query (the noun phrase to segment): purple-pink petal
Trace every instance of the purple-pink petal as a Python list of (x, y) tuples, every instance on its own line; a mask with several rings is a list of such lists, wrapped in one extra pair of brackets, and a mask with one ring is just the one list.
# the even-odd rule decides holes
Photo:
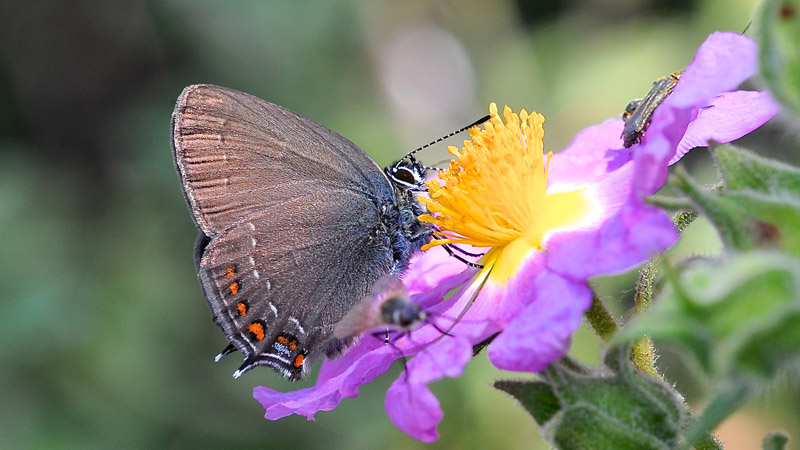
[(293, 414), (302, 415), (313, 421), (315, 412), (332, 410), (336, 408), (343, 398), (356, 397), (360, 386), (369, 382), (387, 370), (396, 357), (393, 349), (387, 346), (361, 354), (345, 355), (348, 360), (340, 360), (339, 364), (346, 367), (345, 371), (341, 371), (335, 376), (323, 379), (322, 373), (316, 385), (309, 388), (282, 393), (262, 386), (255, 387), (253, 393), (254, 398), (261, 403), (265, 410), (265, 418), (273, 420)]
[(434, 442), (438, 437), (436, 427), (443, 415), (438, 401), (426, 385), (444, 377), (459, 377), (466, 363), (472, 358), (472, 346), (469, 341), (456, 337), (442, 339), (442, 340), (426, 348), (407, 364), (406, 372), (395, 381), (387, 392), (385, 403), (386, 413), (397, 427), (416, 439), (426, 442)]
[[(439, 283), (427, 290), (416, 293), (411, 293), (411, 298), (425, 309), (433, 311), (439, 311), (450, 306), (447, 302), (443, 302), (444, 298), (449, 292), (473, 278), (476, 271), (475, 269), (467, 268), (463, 263), (448, 256), (449, 260), (455, 260), (457, 264), (461, 266), (460, 272), (455, 275), (440, 279)], [(403, 280), (410, 280), (412, 274), (407, 274)]]
[(634, 149), (633, 156), (635, 171), (632, 187), (636, 196), (642, 198), (652, 195), (662, 187), (666, 181), (668, 170), (668, 163), (675, 154), (677, 146), (682, 138), (689, 123), (695, 113), (691, 108), (682, 109), (667, 107), (663, 104), (656, 112), (647, 132), (644, 136), (640, 145)]
[(757, 48), (754, 42), (748, 37), (741, 34), (729, 32), (715, 32), (710, 35), (699, 48), (693, 60), (688, 66), (674, 90), (664, 103), (676, 108), (690, 108), (698, 106), (698, 100), (706, 101), (720, 93), (733, 90), (757, 72)]
[(410, 294), (426, 292), (440, 285), (448, 279), (462, 273), (465, 267), (463, 263), (449, 256), (447, 252), (439, 246), (437, 246), (415, 256), (411, 261), (408, 269), (402, 276), (403, 282)]
[(714, 99), (710, 106), (701, 108), (696, 118), (689, 124), (686, 132), (679, 144), (676, 153), (669, 162), (670, 165), (675, 163), (686, 153), (693, 148), (708, 146), (711, 141), (726, 143), (737, 139), (760, 127), (779, 112), (780, 106), (773, 100), (768, 92), (746, 91), (736, 91), (722, 94)]
[(338, 377), (348, 371), (352, 365), (369, 353), (382, 349), (384, 342), (371, 336), (366, 336), (358, 341), (359, 342), (338, 358), (334, 359), (325, 359), (321, 365), (317, 381), (318, 385), (324, 383), (329, 379)]
[(387, 392), (385, 399), (385, 411), (394, 425), (412, 437), (424, 442), (432, 442), (438, 439), (438, 433), (435, 428), (444, 416), (438, 400), (428, 388), (423, 385), (414, 389), (398, 378), (392, 385)]
[(490, 278), (478, 294), (475, 302), (470, 309), (471, 314), (475, 308), (483, 308), (481, 316), (491, 320), (500, 327), (504, 328), (523, 311), (526, 305), (533, 301), (531, 293), (536, 278), (546, 267), (546, 255), (538, 251), (530, 251), (521, 263), (518, 272), (503, 284), (497, 284)]
[(590, 307), (592, 294), (585, 281), (575, 281), (549, 270), (537, 276), (533, 288), (515, 295), (530, 295), (533, 299), (526, 307), (490, 345), (488, 352), (489, 358), (496, 367), (507, 370), (538, 372), (563, 356), (568, 350), (572, 334), (580, 325), (583, 313)]
[(621, 119), (608, 119), (603, 123), (591, 126), (579, 132), (565, 149), (553, 155), (548, 171), (548, 181), (556, 180), (558, 181), (574, 179), (582, 184), (592, 184), (603, 180), (607, 173), (615, 171), (631, 159), (631, 150), (624, 148), (620, 137), (624, 124)]
[(562, 234), (548, 242), (548, 267), (558, 272), (575, 279), (586, 279), (594, 275), (615, 273), (629, 269), (670, 246), (677, 240), (677, 233), (668, 216), (662, 211), (646, 204), (641, 200), (633, 200), (614, 216), (607, 219), (603, 225), (598, 229)]

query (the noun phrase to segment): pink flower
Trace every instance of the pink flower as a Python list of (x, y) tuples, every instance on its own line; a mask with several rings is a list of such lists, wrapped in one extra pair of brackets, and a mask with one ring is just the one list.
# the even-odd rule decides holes
[[(694, 146), (705, 145), (711, 140), (727, 142), (749, 133), (777, 113), (777, 107), (766, 93), (741, 91), (729, 92), (756, 72), (756, 47), (746, 35), (714, 33), (703, 44), (672, 93), (657, 110), (640, 144), (625, 149), (620, 138), (623, 122), (615, 118), (580, 132), (567, 148), (556, 154), (544, 153), (542, 142), (544, 117), (536, 113), (504, 111), (502, 121), (494, 104), (490, 106), (491, 119), (482, 130), (475, 129), (462, 149), (450, 148), (457, 158), (439, 175), (440, 181), (429, 182), (430, 198), (423, 200), (431, 213), (421, 218), (436, 225), (440, 238), (414, 260), (403, 281), (415, 299), (448, 335), (427, 324), (390, 346), (368, 336), (339, 360), (325, 361), (315, 387), (281, 394), (265, 387), (255, 387), (254, 396), (265, 407), (268, 420), (296, 413), (313, 419), (315, 412), (334, 409), (343, 398), (357, 396), (358, 387), (380, 375), (400, 356), (416, 355), (386, 394), (386, 411), (394, 424), (413, 437), (430, 443), (438, 437), (436, 426), (444, 414), (426, 384), (444, 377), (458, 377), (472, 354), (472, 346), (496, 335), (488, 350), (489, 359), (500, 369), (538, 372), (563, 356), (592, 299), (587, 278), (627, 270), (671, 246), (678, 236), (668, 216), (643, 200), (664, 185), (668, 167)], [(482, 269), (468, 268), (436, 247), (443, 244), (483, 248)]]

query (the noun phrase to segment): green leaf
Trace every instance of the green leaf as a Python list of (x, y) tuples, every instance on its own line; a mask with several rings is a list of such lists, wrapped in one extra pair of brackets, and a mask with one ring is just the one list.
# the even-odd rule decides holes
[(641, 432), (611, 418), (603, 411), (587, 405), (577, 405), (568, 409), (560, 416), (559, 426), (554, 428), (552, 439), (554, 446), (560, 449), (569, 449), (582, 450), (594, 448), (601, 449), (638, 450), (671, 448), (654, 437)]
[(597, 369), (589, 368), (567, 357), (549, 367), (542, 373), (543, 381), (527, 382), (497, 381), (495, 387), (511, 394), (528, 410), (540, 426), (546, 439), (558, 449), (604, 448), (627, 449), (658, 449), (675, 448), (679, 442), (681, 433), (688, 423), (686, 408), (681, 399), (667, 386), (659, 380), (636, 370), (630, 362), (630, 346), (622, 345), (610, 348), (604, 359), (604, 367)]
[(632, 341), (646, 334), (657, 340), (674, 342), (688, 349), (703, 369), (718, 380), (742, 377), (755, 380), (769, 379), (778, 371), (800, 358), (800, 260), (782, 254), (759, 251), (733, 255), (720, 262), (701, 261), (689, 266), (673, 285), (673, 289), (660, 295), (652, 309), (633, 320), (614, 338), (622, 342)]
[(771, 196), (755, 192), (737, 191), (720, 193), (718, 197), (732, 206), (737, 206), (743, 221), (741, 226), (753, 245), (757, 247), (774, 247), (796, 256), (800, 256), (800, 199), (787, 197)]
[(746, 230), (752, 221), (751, 217), (737, 205), (723, 200), (715, 193), (696, 184), (682, 167), (678, 166), (670, 180), (671, 184), (685, 194), (704, 214), (715, 226), (723, 239), (728, 245), (738, 249), (749, 249), (755, 247)]
[(741, 370), (746, 372), (768, 376), (777, 372), (783, 368), (800, 359), (800, 352), (797, 347), (800, 342), (800, 309), (793, 305), (777, 311), (769, 319), (769, 323), (765, 323), (750, 334), (741, 336), (740, 342), (734, 342), (732, 346), (734, 350), (730, 357)]
[(529, 411), (536, 421), (541, 426), (550, 420), (554, 415), (560, 411), (561, 407), (560, 401), (553, 391), (551, 387), (545, 383), (537, 381), (508, 381), (503, 380), (495, 382), (494, 387), (511, 395), (517, 399), (525, 409)]
[(776, 194), (785, 193), (795, 198), (800, 198), (800, 169), (781, 162), (761, 157), (751, 152), (728, 145), (721, 145), (713, 147), (712, 151), (717, 165), (728, 189), (733, 190), (749, 189), (767, 194)]
[(748, 400), (752, 389), (752, 384), (742, 380), (741, 380), (724, 385), (706, 408), (698, 419), (694, 421), (687, 433), (685, 442), (683, 448), (687, 448), (704, 438), (712, 430), (722, 422)]
[(752, 251), (727, 256), (721, 261), (697, 261), (687, 267), (679, 277), (673, 275), (671, 286), (656, 299), (652, 308), (635, 319), (622, 329), (613, 342), (631, 342), (645, 333), (656, 340), (672, 342), (684, 347), (693, 355), (716, 392), (703, 414), (689, 426), (683, 445), (694, 444), (696, 448), (714, 448), (715, 443), (708, 438), (708, 433), (750, 398), (751, 393), (769, 381), (778, 373), (800, 361), (800, 259), (776, 252)]
[[(778, 188), (766, 188), (758, 190), (748, 189), (713, 191), (697, 185), (684, 170), (678, 168), (672, 180), (672, 184), (688, 196), (714, 225), (725, 242), (734, 249), (747, 250), (762, 247), (777, 248), (800, 257), (800, 194)], [(756, 186), (779, 186), (782, 181), (789, 178), (788, 171), (774, 172), (761, 178), (732, 177), (739, 186), (745, 185)], [(762, 170), (761, 174), (766, 174), (768, 170)], [(730, 173), (729, 166), (725, 168)]]
[(763, 5), (758, 16), (757, 28), (760, 32), (760, 52), (759, 56), (762, 75), (774, 97), (785, 106), (790, 108), (796, 113), (800, 113), (800, 0), (766, 0)]

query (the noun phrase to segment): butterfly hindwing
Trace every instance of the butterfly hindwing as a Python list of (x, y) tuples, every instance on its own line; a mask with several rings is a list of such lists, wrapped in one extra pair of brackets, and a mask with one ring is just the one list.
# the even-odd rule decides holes
[[(390, 242), (377, 238), (375, 226), (379, 212), (371, 202), (346, 190), (329, 195), (315, 194), (278, 204), (250, 216), (211, 240), (204, 250), (200, 262), (199, 275), (215, 321), (223, 330), (231, 341), (253, 365), (267, 365), (291, 378), (302, 377), (293, 369), (304, 369), (321, 355), (336, 355), (347, 343), (333, 338), (333, 328), (381, 276), (389, 271), (393, 261)], [(298, 216), (292, 212), (311, 203), (317, 213), (314, 217)], [(298, 354), (303, 356), (301, 364), (296, 367)]]

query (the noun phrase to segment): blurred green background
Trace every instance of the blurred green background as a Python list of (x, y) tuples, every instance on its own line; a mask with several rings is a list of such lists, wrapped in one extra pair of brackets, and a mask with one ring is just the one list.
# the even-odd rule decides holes
[[(318, 414), (315, 423), (295, 416), (275, 422), (263, 420), (263, 409), (250, 396), (255, 384), (283, 390), (298, 389), (264, 368), (232, 380), (238, 358), (212, 362), (227, 341), (210, 319), (191, 261), (195, 233), (171, 160), (168, 125), (174, 102), (184, 85), (214, 83), (242, 90), (292, 109), (347, 136), (383, 164), (485, 114), (489, 101), (540, 111), (547, 117), (545, 146), (552, 151), (561, 150), (578, 130), (620, 114), (627, 101), (647, 93), (654, 79), (687, 66), (703, 38), (715, 30), (742, 31), (753, 16), (756, 0), (550, 0), (391, 1), (100, 1), (57, 2), (34, 0), (0, 3), (0, 263), (0, 449), (99, 448), (532, 448), (544, 448), (532, 421), (512, 399), (490, 388), (492, 381), (504, 375), (519, 379), (527, 374), (500, 374), (480, 355), (460, 378), (433, 385), (445, 411), (440, 441), (430, 446), (414, 441), (395, 428), (383, 412), (383, 394), (402, 368), (362, 388), (360, 398), (344, 400), (338, 410)], [(779, 384), (721, 427), (727, 448), (754, 448), (765, 431), (782, 426), (797, 435), (800, 397), (789, 383)], [(701, 224), (692, 227), (672, 257), (719, 252), (713, 231)], [(690, 402), (702, 404), (703, 382), (687, 376), (679, 361), (666, 352), (661, 361), (669, 377), (688, 393)], [(633, 273), (597, 281), (603, 295), (630, 298)], [(790, 138), (768, 126), (747, 141), (766, 152)], [(596, 361), (600, 344), (582, 329), (572, 351), (586, 361)], [(699, 150), (685, 161), (700, 179), (715, 179), (706, 151)], [(423, 156), (430, 163), (445, 157), (444, 144)], [(619, 315), (629, 314), (629, 304), (615, 305)]]

